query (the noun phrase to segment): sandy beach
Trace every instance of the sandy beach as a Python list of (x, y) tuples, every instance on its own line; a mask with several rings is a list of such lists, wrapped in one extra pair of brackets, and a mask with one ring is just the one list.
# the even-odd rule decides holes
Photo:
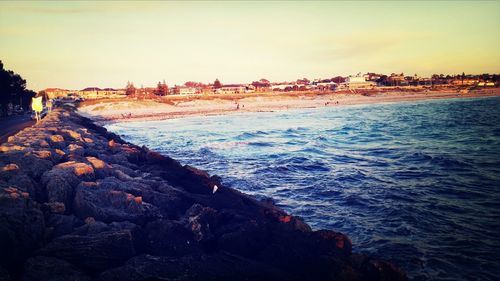
[(250, 112), (268, 112), (295, 109), (314, 108), (340, 106), (364, 104), (387, 103), (439, 99), (462, 98), (472, 98), (494, 96), (500, 96), (500, 89), (492, 88), (464, 93), (454, 90), (425, 91), (413, 92), (396, 91), (388, 92), (373, 92), (361, 94), (343, 93), (328, 93), (324, 94), (314, 93), (265, 93), (201, 96), (172, 96), (154, 100), (125, 99), (84, 102), (79, 108), (78, 113), (83, 116), (88, 117), (101, 124), (113, 122), (160, 120), (193, 116), (204, 116), (230, 114)]

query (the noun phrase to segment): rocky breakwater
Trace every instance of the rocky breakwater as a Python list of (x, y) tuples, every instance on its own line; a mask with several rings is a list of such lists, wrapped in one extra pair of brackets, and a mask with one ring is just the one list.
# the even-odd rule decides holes
[(183, 166), (171, 158), (125, 142), (116, 135), (69, 110), (58, 109), (34, 126), (26, 129), (11, 137), (0, 148), (0, 280), (240, 280), (406, 280), (405, 274), (389, 263), (351, 252), (351, 243), (347, 235), (327, 230), (314, 231), (299, 218), (290, 215), (268, 202), (262, 202), (221, 184), (220, 178), (189, 166)]

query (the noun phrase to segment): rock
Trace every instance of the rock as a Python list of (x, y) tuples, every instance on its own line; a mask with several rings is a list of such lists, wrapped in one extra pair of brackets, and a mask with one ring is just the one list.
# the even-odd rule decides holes
[(0, 153), (0, 162), (11, 164), (16, 164), (19, 168), (19, 170), (31, 177), (34, 181), (39, 180), (43, 173), (49, 170), (53, 167), (53, 163), (49, 160), (38, 157), (30, 152), (16, 151), (18, 152)]
[(198, 242), (207, 242), (211, 241), (214, 237), (211, 228), (213, 228), (216, 220), (217, 210), (197, 204), (194, 204), (191, 208), (186, 211), (185, 219), (186, 221), (186, 228), (190, 230), (192, 233), (194, 240)]
[(0, 168), (0, 181), (4, 181), (8, 186), (14, 186), (20, 190), (29, 193), (34, 199), (36, 195), (36, 190), (34, 181), (27, 174), (21, 170), (17, 164), (10, 163)]
[(83, 156), (85, 152), (85, 150), (82, 146), (75, 144), (69, 144), (65, 150), (68, 153), (72, 153), (78, 155)]
[(36, 203), (29, 197), (29, 194), (12, 187), (10, 188), (0, 188), (0, 265), (10, 271), (14, 270), (18, 270), (21, 265), (21, 261), (33, 251), (40, 246), (43, 241), (44, 229), (44, 220), (42, 212), (36, 207)]
[(75, 141), (83, 141), (81, 134), (73, 130), (67, 129), (63, 129), (62, 132), (63, 133), (65, 134), (67, 139), (71, 139)]
[(142, 196), (143, 200), (152, 204), (158, 207), (163, 217), (172, 219), (176, 219), (185, 213), (188, 208), (195, 202), (190, 198), (180, 191), (172, 187), (168, 188), (162, 188), (160, 192), (155, 191), (151, 190), (142, 190)]
[(83, 182), (77, 187), (74, 202), (74, 211), (77, 216), (81, 218), (92, 217), (104, 222), (123, 221), (130, 221), (139, 224), (144, 224), (146, 221), (158, 218), (160, 214), (157, 208), (143, 201), (141, 197), (137, 197), (129, 193), (123, 192), (118, 189), (114, 189), (101, 182), (94, 183), (90, 182)]
[(249, 281), (254, 280), (297, 280), (287, 273), (272, 268), (266, 265), (224, 253), (218, 253), (210, 255), (203, 255), (185, 256), (180, 258), (174, 257), (143, 255), (135, 257), (128, 261), (125, 266), (112, 269), (104, 272), (99, 276), (101, 281), (119, 281), (126, 280), (135, 281), (158, 280), (196, 281), (227, 280), (245, 280)]
[(377, 280), (384, 281), (403, 280), (407, 280), (407, 277), (405, 273), (393, 265), (385, 261), (380, 260), (368, 257), (364, 255), (357, 254), (353, 254), (350, 258), (351, 263), (354, 269), (355, 268), (357, 272), (361, 274), (362, 278), (361, 280)]
[(112, 171), (112, 167), (105, 162), (95, 157), (86, 157), (86, 159), (92, 166), (94, 170), (96, 177), (96, 178), (101, 179), (105, 178), (111, 175)]
[(141, 253), (145, 250), (147, 236), (144, 229), (137, 225), (133, 223), (127, 221), (121, 222), (113, 222), (108, 224), (98, 221), (92, 218), (90, 219), (88, 218), (85, 223), (85, 224), (77, 228), (72, 234), (75, 235), (95, 235), (102, 232), (113, 231), (126, 230), (131, 232), (134, 248), (136, 253)]
[(47, 228), (51, 230), (48, 236), (48, 240), (51, 240), (57, 237), (64, 235), (69, 234), (75, 231), (75, 229), (83, 225), (85, 223), (73, 215), (51, 214), (46, 221)]
[(74, 188), (83, 180), (92, 180), (95, 178), (92, 166), (84, 163), (79, 163), (72, 161), (62, 163), (55, 166), (44, 174), (41, 181), (44, 186), (45, 184), (48, 202), (61, 202), (65, 204), (67, 208), (72, 206), (72, 204), (74, 193)]
[(66, 209), (66, 207), (64, 203), (60, 202), (50, 202), (42, 204), (47, 208), (47, 209), (50, 213), (57, 214), (61, 214), (65, 213)]
[(183, 256), (189, 254), (198, 253), (202, 252), (194, 238), (192, 233), (184, 227), (182, 223), (173, 221), (160, 219), (147, 224), (147, 247), (146, 252), (153, 255), (162, 256)]
[(96, 272), (121, 265), (125, 261), (135, 255), (135, 251), (131, 232), (128, 230), (121, 230), (117, 231), (108, 231), (86, 236), (72, 235), (66, 235), (56, 238), (39, 251), (37, 255), (56, 257), (67, 261), (91, 272)]
[(7, 270), (6, 270), (2, 267), (0, 265), (0, 281), (11, 281), (10, 275)]
[(38, 256), (29, 259), (25, 262), (24, 269), (24, 273), (20, 281), (69, 281), (67, 280), (76, 281), (91, 281), (92, 279), (77, 268), (71, 264), (63, 260), (51, 257)]
[(65, 141), (63, 137), (64, 136), (58, 135), (53, 135), (48, 137), (48, 140), (51, 146), (51, 147), (56, 148), (62, 149), (65, 147), (66, 147)]

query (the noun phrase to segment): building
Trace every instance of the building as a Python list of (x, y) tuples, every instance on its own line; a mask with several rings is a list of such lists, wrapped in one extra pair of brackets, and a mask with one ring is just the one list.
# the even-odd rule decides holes
[(47, 94), (47, 98), (50, 99), (60, 98), (67, 97), (68, 95), (71, 91), (65, 89), (55, 88), (48, 88), (42, 91)]
[(247, 88), (248, 89), (246, 85), (238, 84), (231, 84), (227, 85), (224, 85), (220, 88), (216, 89), (215, 93), (216, 92), (218, 94), (232, 94), (243, 93), (247, 92)]
[(97, 87), (90, 87), (79, 91), (76, 94), (82, 98), (87, 99), (111, 98), (117, 98), (124, 97), (125, 95), (125, 91), (120, 89), (107, 88), (101, 89)]
[(200, 93), (200, 92), (197, 88), (193, 87), (181, 86), (175, 86), (173, 89), (173, 94), (176, 95), (192, 95)]
[(408, 85), (408, 82), (407, 82), (403, 73), (399, 74), (392, 73), (387, 79), (389, 86), (401, 86)]
[(351, 90), (362, 89), (371, 89), (378, 85), (375, 82), (371, 81), (366, 81), (366, 77), (359, 75), (355, 75), (357, 76), (350, 76), (346, 78), (345, 82), (340, 84), (338, 88), (339, 89), (347, 89)]
[(478, 84), (480, 80), (476, 79), (464, 78), (466, 79), (455, 79), (451, 81), (451, 84), (457, 86), (462, 86), (460, 85), (469, 86), (473, 86)]

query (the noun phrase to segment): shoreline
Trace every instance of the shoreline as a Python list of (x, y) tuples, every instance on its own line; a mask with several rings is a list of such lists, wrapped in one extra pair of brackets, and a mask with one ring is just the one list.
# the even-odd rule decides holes
[(362, 280), (399, 281), (408, 280), (405, 273), (391, 263), (362, 254), (352, 252), (352, 244), (347, 235), (331, 230), (314, 230), (299, 217), (287, 213), (270, 202), (260, 200), (222, 184), (220, 177), (178, 162), (174, 159), (124, 141), (120, 137), (69, 109), (60, 108), (50, 113), (38, 123), (17, 133), (0, 146), (0, 234), (13, 233), (17, 235), (4, 235), (0, 257), (0, 280), (48, 280), (56, 277), (66, 280), (122, 281), (127, 280), (256, 280)]
[(318, 95), (264, 95), (256, 96), (234, 95), (229, 98), (220, 98), (212, 95), (209, 100), (204, 97), (176, 97), (174, 105), (148, 100), (134, 100), (130, 99), (116, 100), (110, 100), (89, 105), (84, 104), (79, 107), (77, 113), (91, 119), (99, 125), (103, 125), (118, 122), (151, 121), (156, 121), (188, 117), (213, 116), (260, 112), (273, 112), (300, 109), (349, 106), (420, 101), (442, 99), (469, 98), (491, 97), (500, 96), (500, 89), (496, 88), (485, 90), (475, 91), (464, 94), (455, 91), (421, 92), (384, 92), (364, 95), (357, 94), (334, 93)]

